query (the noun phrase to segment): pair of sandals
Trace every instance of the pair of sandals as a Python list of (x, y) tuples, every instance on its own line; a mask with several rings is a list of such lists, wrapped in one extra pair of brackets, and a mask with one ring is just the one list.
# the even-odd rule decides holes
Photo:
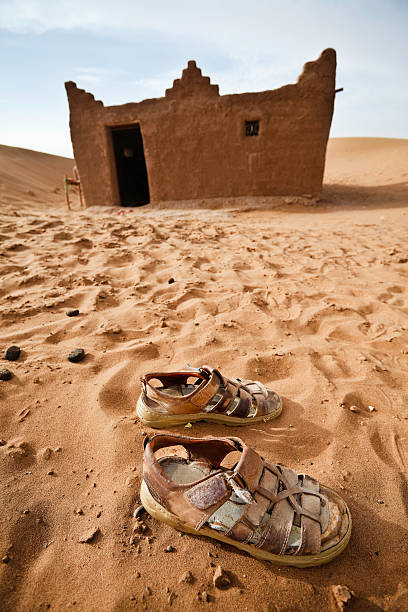
[[(350, 538), (352, 524), (349, 510), (344, 500), (335, 492), (308, 475), (300, 474), (286, 467), (268, 462), (237, 437), (216, 437), (196, 438), (165, 434), (145, 438), (141, 492), (141, 502), (151, 516), (181, 531), (210, 537), (229, 544), (247, 552), (257, 558), (281, 565), (304, 567), (322, 565), (337, 557), (346, 547)], [(168, 373), (149, 373), (142, 378), (142, 391), (137, 404), (137, 413), (142, 422), (154, 428), (164, 428), (203, 420), (228, 425), (242, 425), (265, 422), (277, 417), (282, 412), (282, 401), (278, 394), (268, 389), (261, 382), (226, 378), (216, 369), (205, 366), (201, 368)], [(160, 449), (183, 446), (185, 456), (156, 454)], [(228, 455), (239, 452), (239, 459), (228, 467)]]

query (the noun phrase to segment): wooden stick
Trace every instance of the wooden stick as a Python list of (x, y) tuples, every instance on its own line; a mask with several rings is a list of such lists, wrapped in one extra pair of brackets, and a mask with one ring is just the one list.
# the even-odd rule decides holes
[(69, 210), (71, 210), (69, 198), (69, 186), (67, 176), (64, 176), (64, 182), (65, 196), (68, 209)]
[(83, 202), (81, 186), (80, 182), (79, 181), (78, 186), (80, 202), (80, 206), (81, 208), (84, 207), (84, 203)]

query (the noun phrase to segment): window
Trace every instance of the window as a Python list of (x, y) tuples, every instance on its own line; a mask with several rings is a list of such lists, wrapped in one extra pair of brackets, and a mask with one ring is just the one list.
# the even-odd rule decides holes
[(245, 135), (248, 136), (258, 136), (259, 134), (259, 120), (254, 120), (256, 121), (245, 121)]

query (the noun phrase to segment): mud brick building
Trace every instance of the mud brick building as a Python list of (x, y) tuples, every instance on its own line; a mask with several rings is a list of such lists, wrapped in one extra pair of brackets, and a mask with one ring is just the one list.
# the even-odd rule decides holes
[(322, 185), (327, 142), (333, 113), (335, 92), (336, 52), (327, 48), (316, 61), (306, 63), (296, 83), (269, 91), (228, 95), (219, 95), (219, 91), (192, 61), (162, 98), (108, 107), (72, 82), (65, 83), (69, 102), (71, 139), (87, 205), (140, 205), (151, 202), (223, 197), (285, 195), (319, 195)]

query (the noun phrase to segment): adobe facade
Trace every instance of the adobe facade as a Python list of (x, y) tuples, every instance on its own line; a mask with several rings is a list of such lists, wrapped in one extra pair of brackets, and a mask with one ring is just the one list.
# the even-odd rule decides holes
[(162, 98), (150, 99), (141, 102), (107, 107), (72, 82), (65, 83), (69, 102), (71, 138), (75, 157), (87, 205), (136, 205), (152, 202), (222, 197), (321, 194), (327, 142), (333, 113), (335, 92), (336, 54), (333, 49), (326, 49), (316, 61), (306, 63), (296, 83), (269, 91), (228, 95), (219, 95), (218, 86), (210, 83), (192, 61)]

